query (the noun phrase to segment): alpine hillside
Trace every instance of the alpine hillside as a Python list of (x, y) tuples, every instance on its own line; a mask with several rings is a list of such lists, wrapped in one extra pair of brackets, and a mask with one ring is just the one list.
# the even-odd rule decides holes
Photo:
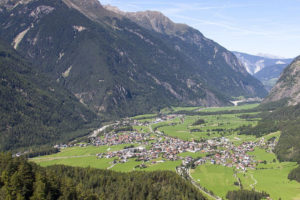
[(299, 103), (300, 103), (300, 57), (297, 57), (283, 72), (280, 77), (276, 84), (273, 88), (268, 96), (264, 101), (264, 103), (272, 102), (277, 101), (284, 99), (288, 99), (288, 105), (295, 105)]
[(48, 144), (53, 144), (57, 142), (69, 140), (88, 133), (89, 131), (89, 126), (98, 116), (89, 110), (78, 101), (75, 96), (68, 91), (57, 84), (50, 81), (48, 78), (32, 69), (32, 64), (24, 59), (7, 44), (0, 40), (0, 70), (1, 68), (0, 80), (0, 151), (25, 148), (29, 146), (33, 148), (37, 146)]
[[(169, 23), (170, 27), (166, 26), (164, 31), (155, 30), (126, 16), (107, 10), (96, 0), (87, 0), (83, 1), (75, 0), (7, 0), (0, 3), (0, 10), (1, 36), (28, 59), (35, 64), (37, 70), (47, 74), (52, 79), (69, 90), (86, 106), (100, 115), (115, 117), (125, 116), (157, 110), (170, 105), (196, 105), (211, 106), (228, 105), (231, 98), (237, 96), (251, 97), (256, 96), (262, 97), (267, 94), (261, 83), (246, 72), (242, 65), (233, 54), (214, 42), (206, 38), (198, 31), (188, 26), (175, 24), (162, 15), (158, 15)], [(157, 21), (157, 26), (164, 26), (163, 22)]]

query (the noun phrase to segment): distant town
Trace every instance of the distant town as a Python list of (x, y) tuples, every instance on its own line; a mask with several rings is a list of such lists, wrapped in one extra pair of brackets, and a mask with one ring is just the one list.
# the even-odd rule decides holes
[[(227, 138), (225, 137), (209, 139), (205, 141), (186, 141), (176, 138), (169, 137), (158, 131), (153, 131), (151, 128), (151, 133), (141, 133), (134, 131), (125, 131), (121, 133), (116, 133), (112, 131), (108, 133), (105, 133), (100, 136), (96, 136), (90, 137), (90, 143), (84, 144), (77, 144), (83, 147), (90, 145), (99, 146), (111, 146), (123, 144), (129, 144), (123, 150), (109, 152), (96, 154), (97, 158), (117, 158), (113, 161), (116, 163), (126, 163), (130, 159), (135, 159), (136, 161), (140, 161), (156, 163), (160, 162), (182, 160), (182, 165), (185, 166), (192, 164), (196, 166), (208, 163), (230, 167), (234, 167), (238, 170), (244, 171), (248, 168), (254, 169), (258, 163), (263, 161), (254, 160), (254, 157), (246, 153), (254, 151), (256, 147), (260, 147), (270, 151), (275, 147), (277, 141), (273, 140), (265, 141), (263, 137), (258, 141), (254, 142), (252, 141), (246, 142), (236, 145)], [(156, 119), (149, 124), (149, 122), (143, 123), (134, 120), (131, 125), (149, 125), (172, 119), (176, 117), (182, 117), (178, 115), (167, 115)], [(199, 157), (194, 158), (190, 156), (180, 156), (180, 154), (186, 152), (195, 153), (199, 154)], [(65, 148), (70, 147), (70, 145), (56, 145), (55, 148)], [(119, 122), (111, 126), (116, 127), (121, 123)], [(129, 124), (126, 120), (123, 124)], [(234, 138), (238, 141), (240, 138)], [(145, 166), (143, 163), (141, 167)]]

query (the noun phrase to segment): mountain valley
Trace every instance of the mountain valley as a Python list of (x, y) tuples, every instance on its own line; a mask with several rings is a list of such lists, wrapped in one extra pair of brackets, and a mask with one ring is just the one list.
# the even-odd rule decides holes
[(198, 31), (187, 26), (179, 34), (174, 36), (157, 32), (143, 27), (126, 18), (105, 9), (97, 0), (81, 1), (74, 0), (62, 1), (42, 1), (29, 1), (24, 4), (20, 4), (12, 10), (2, 9), (0, 23), (3, 24), (0, 36), (12, 44), (29, 59), (37, 63), (37, 70), (44, 72), (69, 90), (83, 103), (96, 113), (113, 117), (139, 114), (150, 110), (154, 111), (170, 105), (211, 106), (229, 105), (232, 97), (244, 96), (249, 97), (257, 96), (262, 97), (267, 94), (261, 83), (248, 74), (232, 53), (205, 37)]
[[(103, 4), (97, 0), (0, 0), (0, 199), (20, 199), (24, 200), (57, 199), (83, 200), (110, 199), (126, 199), (231, 200), (257, 200), (270, 199), (296, 200), (300, 198), (300, 56), (293, 59), (260, 54), (256, 56), (229, 50), (206, 36), (208, 26), (218, 26), (241, 35), (266, 35), (261, 31), (247, 31), (226, 23), (227, 18), (222, 15), (222, 10), (244, 9), (238, 5), (206, 6), (199, 3), (183, 6), (188, 3), (171, 3), (192, 11), (211, 12), (211, 20), (195, 19), (199, 23), (195, 27), (175, 22), (182, 9), (176, 8), (132, 12), (123, 11), (117, 7)], [(154, 3), (138, 2), (140, 6)], [(236, 44), (239, 38), (235, 37), (231, 44)], [(219, 17), (223, 18), (219, 23), (213, 20)], [(237, 15), (245, 17), (249, 12)], [(160, 6), (170, 3), (165, 1)], [(192, 8), (194, 4), (201, 7)]]

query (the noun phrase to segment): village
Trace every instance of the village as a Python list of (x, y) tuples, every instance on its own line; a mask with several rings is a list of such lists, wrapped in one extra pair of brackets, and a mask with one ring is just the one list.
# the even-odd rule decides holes
[[(140, 133), (136, 131), (121, 131), (119, 134), (113, 131), (105, 132), (105, 129), (101, 129), (102, 133), (98, 136), (100, 132), (97, 130), (97, 134), (93, 133), (89, 143), (85, 144), (76, 144), (82, 147), (90, 145), (99, 146), (111, 146), (125, 144), (129, 144), (121, 150), (104, 153), (98, 153), (96, 158), (115, 158), (113, 162), (116, 163), (125, 163), (132, 159), (136, 161), (144, 161), (141, 166), (145, 167), (145, 163), (150, 161), (152, 164), (160, 162), (182, 160), (182, 166), (196, 166), (208, 163), (216, 165), (222, 165), (228, 167), (233, 167), (239, 170), (245, 171), (247, 168), (254, 169), (258, 163), (263, 161), (256, 161), (253, 156), (250, 156), (246, 153), (254, 151), (258, 147), (266, 149), (268, 151), (272, 151), (276, 144), (275, 140), (266, 142), (263, 138), (255, 142), (252, 141), (246, 142), (236, 145), (227, 138), (226, 137), (214, 138), (202, 141), (196, 141), (192, 139), (191, 141), (186, 141), (176, 138), (170, 137), (157, 130), (153, 131), (150, 127), (151, 133)], [(151, 123), (147, 122), (141, 122), (137, 120), (130, 121), (128, 120), (114, 123), (110, 128), (113, 130), (122, 125), (149, 126), (178, 117), (183, 120), (182, 115), (166, 115), (155, 119)], [(192, 156), (181, 156), (181, 154), (186, 152), (198, 154), (200, 155), (194, 159)], [(55, 148), (66, 148), (73, 145), (56, 145)], [(107, 129), (109, 126), (105, 126)]]
[[(248, 155), (247, 153), (253, 151), (257, 147), (271, 148), (275, 145), (272, 143), (265, 143), (264, 138), (257, 142), (244, 142), (240, 145), (236, 146), (225, 137), (212, 139), (203, 142), (189, 141), (184, 141), (179, 139), (166, 136), (162, 136), (156, 137), (150, 134), (145, 134), (134, 132), (119, 134), (105, 134), (104, 137), (99, 137), (93, 140), (93, 145), (98, 146), (106, 145), (109, 146), (121, 144), (126, 144), (131, 145), (121, 150), (105, 153), (96, 154), (98, 158), (116, 158), (115, 162), (124, 163), (133, 158), (137, 161), (142, 161), (147, 162), (153, 160), (152, 163), (168, 161), (182, 160), (182, 165), (200, 165), (208, 163), (230, 167), (234, 167), (244, 171), (248, 168), (254, 169), (259, 161), (254, 160), (253, 157)], [(195, 159), (190, 156), (183, 157), (178, 154), (184, 153), (184, 152), (199, 153), (204, 156), (199, 156), (199, 158)]]

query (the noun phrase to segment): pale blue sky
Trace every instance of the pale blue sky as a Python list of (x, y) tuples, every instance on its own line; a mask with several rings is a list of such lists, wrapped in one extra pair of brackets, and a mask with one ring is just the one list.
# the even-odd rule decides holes
[(174, 22), (187, 24), (197, 29), (207, 37), (214, 40), (228, 49), (238, 51), (254, 54), (261, 53), (266, 53), (286, 57), (295, 57), (300, 55), (300, 0), (197, 0), (153, 0), (149, 1), (137, 0), (99, 0), (103, 4), (108, 4), (119, 7), (122, 11), (132, 11), (155, 10), (160, 11), (170, 18)]

